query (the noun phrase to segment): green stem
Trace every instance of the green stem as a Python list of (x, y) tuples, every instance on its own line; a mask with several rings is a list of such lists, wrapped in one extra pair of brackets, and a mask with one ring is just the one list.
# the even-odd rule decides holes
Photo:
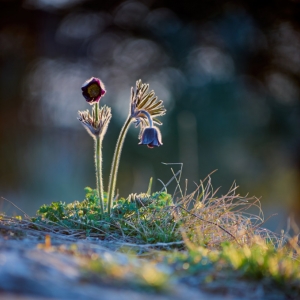
[(104, 213), (104, 203), (103, 205), (104, 197), (103, 188), (102, 169), (102, 140), (99, 136), (95, 138), (95, 156), (96, 176), (96, 181), (98, 194), (101, 210), (102, 216)]
[[(104, 213), (104, 203), (103, 205), (104, 197), (103, 189), (102, 168), (102, 138), (101, 136), (97, 136), (96, 138), (95, 136), (95, 157), (96, 177), (96, 183), (98, 194), (100, 205), (102, 216)], [(96, 124), (98, 122), (98, 118), (99, 112), (98, 113), (99, 107), (97, 102), (94, 107), (94, 115)]]
[(111, 208), (113, 204), (113, 200), (115, 191), (118, 169), (121, 153), (125, 138), (127, 132), (131, 123), (132, 119), (130, 115), (129, 115), (126, 120), (124, 125), (123, 126), (119, 135), (115, 150), (111, 167), (108, 190), (108, 194), (107, 198), (108, 202), (108, 214), (110, 215), (111, 212)]
[(95, 121), (97, 124), (98, 120), (99, 112), (98, 113), (99, 108), (99, 104), (98, 103), (94, 103), (96, 104), (94, 105), (92, 113), (93, 113), (93, 120), (95, 117)]

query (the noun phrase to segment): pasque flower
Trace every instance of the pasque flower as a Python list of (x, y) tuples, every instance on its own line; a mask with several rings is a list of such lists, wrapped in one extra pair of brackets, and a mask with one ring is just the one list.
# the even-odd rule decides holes
[(154, 127), (153, 124), (161, 125), (162, 124), (156, 117), (162, 116), (165, 114), (166, 110), (163, 105), (163, 101), (158, 99), (155, 95), (154, 91), (149, 91), (149, 84), (143, 84), (141, 80), (136, 81), (136, 88), (131, 90), (130, 107), (128, 116), (121, 130), (116, 146), (113, 158), (109, 181), (108, 194), (107, 192), (108, 213), (110, 213), (115, 193), (116, 183), (119, 163), (122, 149), (127, 132), (132, 122), (134, 122), (136, 126), (140, 126), (140, 144), (145, 144), (150, 148), (156, 147), (162, 145), (160, 132), (157, 127)]
[(111, 110), (110, 108), (106, 106), (96, 109), (96, 106), (94, 106), (92, 112), (92, 116), (89, 111), (90, 110), (82, 111), (78, 111), (78, 119), (85, 128), (90, 135), (94, 138), (101, 137), (102, 139), (107, 130), (108, 125), (112, 116), (111, 114)]
[(84, 83), (81, 88), (82, 92), (82, 94), (88, 103), (91, 104), (91, 105), (99, 102), (102, 96), (104, 96), (106, 92), (104, 84), (100, 81), (100, 79), (93, 77), (91, 77), (91, 78), (84, 82)]
[(89, 104), (93, 105), (92, 114), (90, 114), (89, 110), (83, 111), (79, 111), (78, 114), (79, 115), (78, 119), (85, 128), (89, 134), (93, 137), (95, 144), (95, 156), (96, 180), (97, 188), (101, 210), (103, 215), (104, 211), (104, 193), (103, 189), (102, 168), (102, 142), (112, 115), (111, 114), (111, 110), (108, 106), (99, 107), (99, 102), (102, 96), (106, 93), (104, 85), (98, 78), (93, 77), (84, 82), (81, 88), (82, 94), (86, 100)]
[(162, 145), (161, 136), (160, 130), (156, 127), (145, 127), (142, 131), (140, 137), (140, 145), (147, 145), (148, 148), (152, 148), (157, 147)]

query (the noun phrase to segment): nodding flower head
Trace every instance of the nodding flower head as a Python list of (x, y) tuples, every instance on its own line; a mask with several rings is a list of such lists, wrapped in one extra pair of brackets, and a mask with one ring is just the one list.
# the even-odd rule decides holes
[(155, 117), (162, 116), (167, 112), (163, 105), (163, 101), (158, 99), (153, 90), (149, 92), (149, 84), (143, 84), (140, 79), (136, 83), (136, 89), (131, 88), (131, 94), (130, 113), (132, 118), (135, 118), (135, 123), (136, 127), (141, 124), (141, 128), (148, 126), (152, 127), (151, 120), (158, 125), (162, 125), (162, 123)]
[(91, 77), (91, 78), (84, 82), (84, 83), (81, 88), (82, 90), (82, 94), (88, 103), (92, 105), (92, 104), (97, 103), (100, 101), (101, 97), (105, 95), (106, 92), (104, 84), (100, 81), (100, 79), (93, 77)]
[(98, 115), (96, 119), (95, 115), (96, 111), (94, 106), (93, 108), (92, 115), (90, 115), (89, 110), (83, 111), (78, 111), (78, 119), (85, 128), (90, 135), (94, 138), (98, 137), (103, 138), (107, 130), (111, 117), (112, 117), (110, 108), (106, 106), (104, 106), (99, 109), (98, 110)]
[(160, 130), (156, 127), (144, 127), (142, 131), (140, 136), (140, 140), (139, 144), (142, 145), (147, 145), (149, 149), (150, 148), (158, 147), (162, 145), (161, 135)]

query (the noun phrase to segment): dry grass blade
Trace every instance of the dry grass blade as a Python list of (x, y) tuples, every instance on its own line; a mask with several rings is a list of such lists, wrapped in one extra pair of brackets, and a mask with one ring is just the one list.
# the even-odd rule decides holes
[[(264, 220), (259, 200), (255, 197), (243, 197), (236, 193), (237, 187), (235, 182), (225, 195), (218, 196), (220, 189), (213, 190), (210, 175), (205, 180), (200, 182), (195, 191), (183, 197), (176, 205), (176, 218), (180, 220), (182, 229), (193, 243), (211, 248), (217, 247), (223, 242), (228, 241), (228, 237), (232, 238), (238, 245), (242, 245), (246, 244), (250, 246), (256, 243), (256, 239), (257, 235), (261, 235), (264, 240), (273, 244), (278, 244), (278, 236), (270, 231), (260, 227), (268, 220)], [(248, 209), (257, 208), (258, 214), (248, 213)]]
[(227, 230), (220, 225), (214, 222), (207, 220), (205, 220), (197, 215), (193, 213), (192, 213), (180, 205), (178, 207), (184, 210), (188, 213), (202, 221), (212, 224), (218, 227), (225, 232), (235, 240), (236, 240), (238, 244), (239, 243), (235, 236), (232, 234)]
[(29, 217), (24, 211), (11, 201), (3, 197), (0, 198), (8, 202), (24, 214), (25, 217), (29, 218)]

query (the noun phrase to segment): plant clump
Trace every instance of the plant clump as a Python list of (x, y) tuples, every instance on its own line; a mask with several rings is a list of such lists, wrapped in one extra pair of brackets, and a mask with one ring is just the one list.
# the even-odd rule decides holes
[[(276, 246), (280, 240), (274, 233), (260, 227), (264, 222), (262, 215), (246, 214), (249, 208), (257, 207), (261, 214), (260, 204), (257, 198), (245, 198), (236, 193), (237, 186), (233, 186), (225, 195), (217, 196), (217, 192), (212, 189), (210, 176), (199, 185), (195, 191), (178, 199), (173, 195), (163, 192), (149, 193), (131, 194), (126, 198), (120, 198), (115, 201), (110, 214), (101, 214), (101, 209), (98, 204), (98, 191), (86, 187), (86, 197), (82, 202), (76, 201), (69, 204), (62, 202), (54, 202), (49, 205), (43, 205), (37, 212), (37, 216), (33, 219), (36, 224), (52, 224), (58, 226), (63, 230), (79, 230), (86, 235), (103, 239), (116, 239), (125, 242), (134, 242), (138, 244), (149, 243), (147, 244), (183, 242), (187, 245), (191, 244), (205, 247), (209, 249), (218, 249), (224, 242), (229, 241), (239, 247), (246, 245), (250, 247), (257, 243), (256, 237), (260, 236), (265, 241)], [(107, 206), (107, 194), (104, 193), (104, 205)]]
[(91, 236), (103, 239), (122, 239), (124, 242), (128, 241), (140, 243), (171, 242), (181, 238), (177, 229), (178, 225), (173, 216), (169, 214), (172, 206), (172, 200), (170, 195), (164, 192), (149, 194), (130, 195), (127, 199), (121, 198), (116, 201), (111, 213), (111, 215), (101, 215), (101, 210), (98, 204), (98, 198), (97, 191), (90, 188), (86, 188), (86, 198), (81, 202), (77, 201), (67, 204), (64, 202), (54, 202), (49, 205), (42, 205), (37, 212), (37, 217), (33, 218), (34, 224), (52, 224), (61, 228), (58, 230), (79, 230), (87, 236)]

